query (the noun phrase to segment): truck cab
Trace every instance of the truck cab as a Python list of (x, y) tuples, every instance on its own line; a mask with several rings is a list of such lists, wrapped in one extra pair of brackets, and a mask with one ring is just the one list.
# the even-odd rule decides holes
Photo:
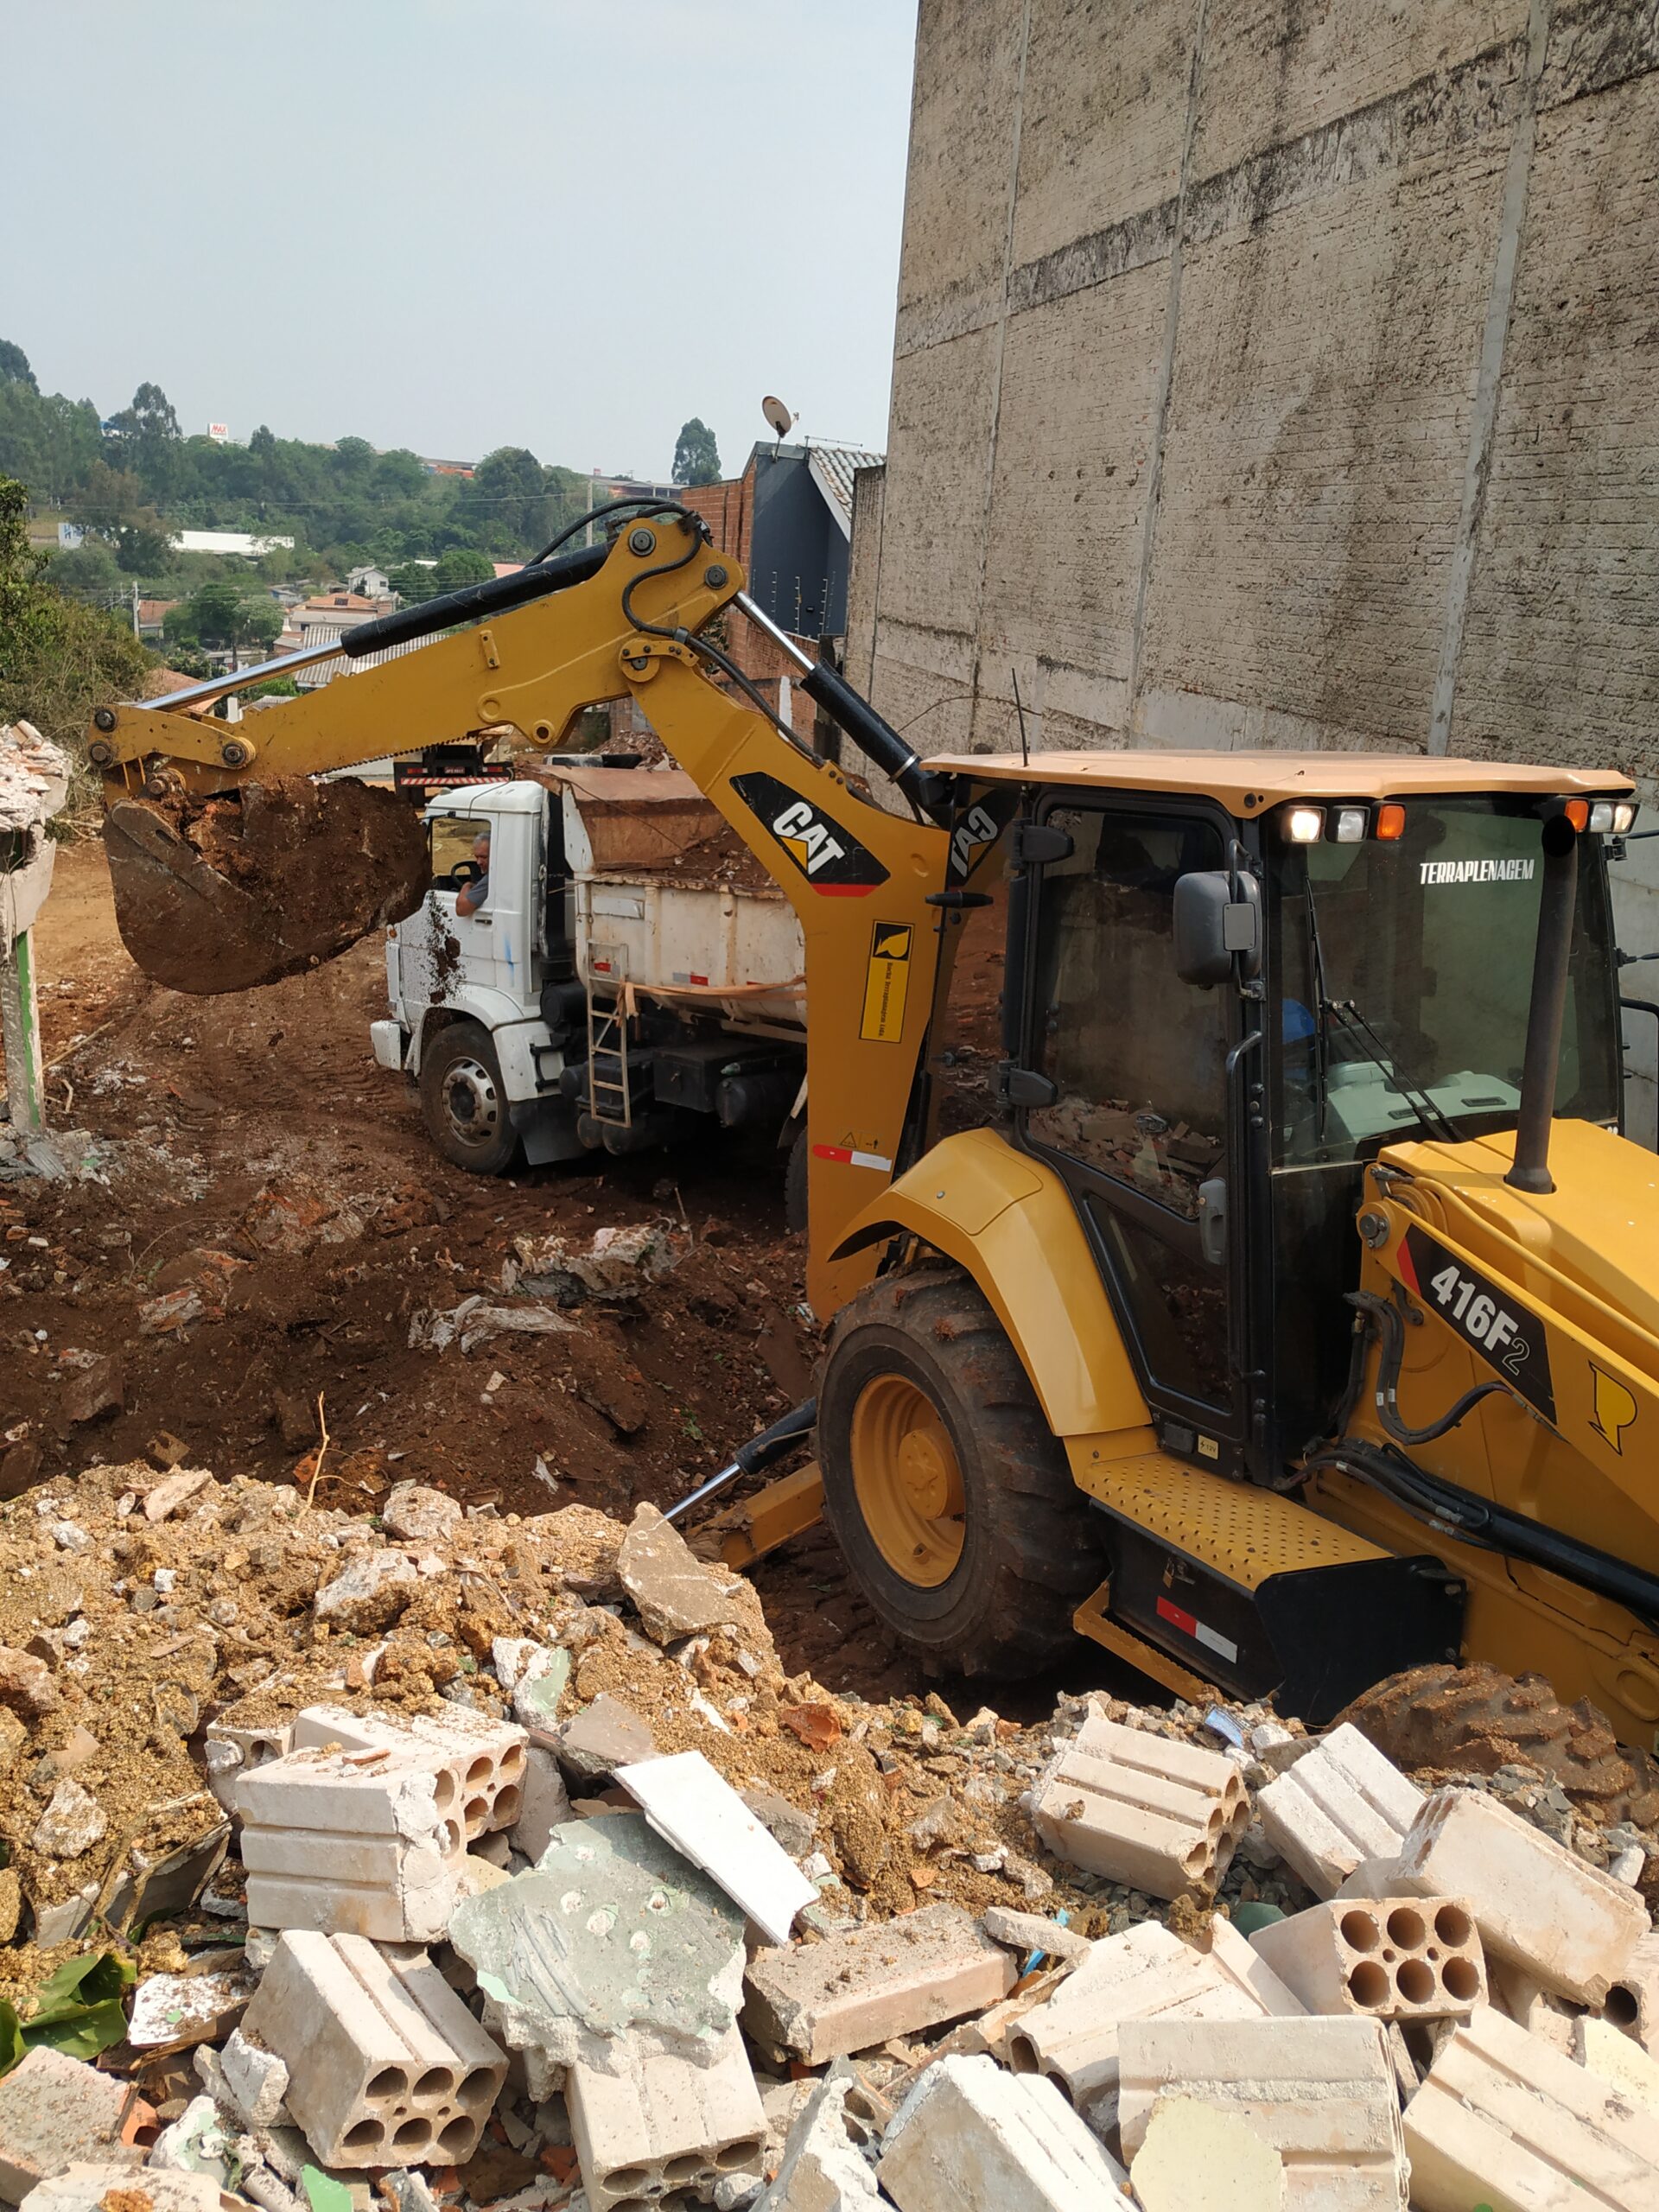
[(502, 1173), (521, 1155), (531, 1166), (668, 1142), (702, 1126), (771, 1122), (785, 1144), (798, 1132), (805, 1071), (800, 925), (773, 884), (752, 863), (696, 785), (679, 772), (575, 755), (537, 760), (533, 775), (449, 789), (424, 808), (432, 884), (421, 910), (386, 932), (389, 1017), (371, 1026), (377, 1062), (416, 1081), (429, 1134), (447, 1158), (477, 1173)]

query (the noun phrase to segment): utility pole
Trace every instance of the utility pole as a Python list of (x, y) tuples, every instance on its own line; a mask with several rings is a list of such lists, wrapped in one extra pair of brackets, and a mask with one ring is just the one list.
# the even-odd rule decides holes
[(141, 636), (139, 612), (139, 588), (136, 579), (131, 585), (130, 598), (132, 630), (136, 639)]

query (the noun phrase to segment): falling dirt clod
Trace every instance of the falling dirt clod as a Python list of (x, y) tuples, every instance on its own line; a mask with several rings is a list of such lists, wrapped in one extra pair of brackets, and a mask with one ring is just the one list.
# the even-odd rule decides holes
[(232, 992), (276, 981), (341, 953), (374, 929), (408, 917), (423, 899), (430, 880), (423, 825), (406, 800), (351, 779), (323, 785), (295, 777), (272, 779), (205, 798), (118, 799), (108, 810), (105, 828), (118, 923), (125, 947), (145, 975), (168, 988), (202, 996)]

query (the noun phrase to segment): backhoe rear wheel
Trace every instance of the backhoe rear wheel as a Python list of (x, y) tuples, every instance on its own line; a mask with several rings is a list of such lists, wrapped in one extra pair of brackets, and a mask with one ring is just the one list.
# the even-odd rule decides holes
[(883, 1277), (852, 1300), (838, 1316), (819, 1391), (817, 1435), (827, 1518), (860, 1587), (884, 1623), (938, 1667), (968, 1674), (1033, 1674), (1059, 1660), (1073, 1640), (1070, 1615), (1103, 1571), (1087, 1508), (1072, 1482), (1063, 1446), (1049, 1430), (1021, 1363), (984, 1296), (963, 1271), (944, 1262)]
[(477, 1022), (463, 1019), (444, 1027), (423, 1053), (419, 1081), (423, 1120), (435, 1147), (452, 1163), (475, 1174), (492, 1175), (504, 1173), (516, 1155), (518, 1142), (495, 1051), (487, 1032)]

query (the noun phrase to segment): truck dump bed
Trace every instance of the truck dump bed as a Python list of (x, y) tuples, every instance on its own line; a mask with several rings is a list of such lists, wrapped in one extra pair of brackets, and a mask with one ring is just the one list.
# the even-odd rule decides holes
[(574, 930), (583, 979), (596, 988), (721, 1014), (735, 1026), (799, 1033), (804, 1023), (804, 950), (800, 925), (780, 888), (688, 776), (675, 769), (614, 769), (547, 764), (536, 777), (561, 793), (565, 859), (574, 880)]

